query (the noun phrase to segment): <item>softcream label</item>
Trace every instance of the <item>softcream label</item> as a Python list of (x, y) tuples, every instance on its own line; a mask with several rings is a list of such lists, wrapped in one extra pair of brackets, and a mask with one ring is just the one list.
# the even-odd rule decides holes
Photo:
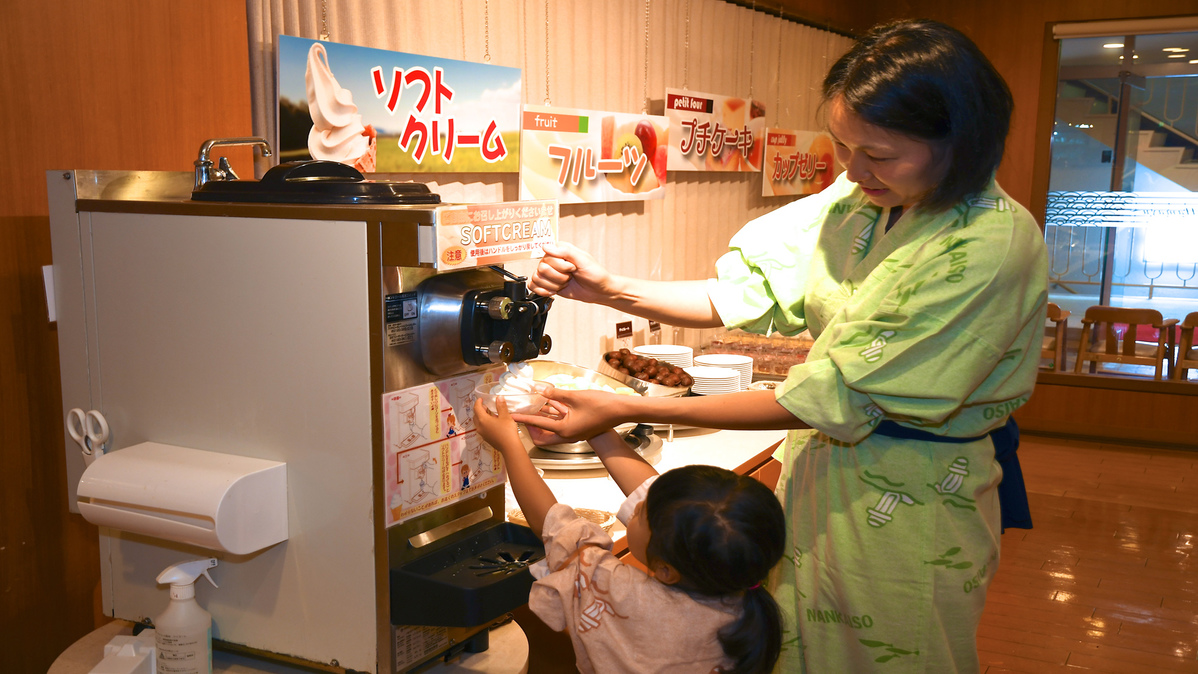
[(543, 256), (542, 245), (556, 241), (558, 232), (558, 202), (553, 200), (446, 206), (437, 209), (436, 228), (436, 268), (441, 271), (471, 268), (523, 259), (536, 259)]

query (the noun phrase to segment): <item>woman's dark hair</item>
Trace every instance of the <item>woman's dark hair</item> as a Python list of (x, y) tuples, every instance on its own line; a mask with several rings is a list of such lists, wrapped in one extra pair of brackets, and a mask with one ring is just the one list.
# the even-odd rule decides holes
[(908, 20), (877, 26), (861, 37), (853, 47), (835, 63), (823, 81), (823, 102), (841, 97), (848, 108), (870, 124), (923, 141), (942, 143), (951, 149), (951, 162), (944, 178), (922, 202), (919, 208), (933, 213), (944, 211), (959, 201), (986, 188), (1001, 161), (1014, 105), (1010, 90), (996, 69), (969, 38), (952, 27), (930, 20)]
[(745, 593), (743, 617), (720, 632), (718, 637), (726, 654), (736, 663), (732, 672), (743, 674), (771, 671), (779, 656), (782, 639), (782, 620), (777, 602), (761, 584), (783, 554), (785, 542), (785, 523), (783, 509), (774, 494), (757, 480), (714, 466), (692, 465), (664, 472), (651, 486), (646, 497), (645, 512), (650, 532), (647, 554), (650, 560), (661, 560), (673, 566), (683, 578), (678, 587), (698, 594), (716, 597)]

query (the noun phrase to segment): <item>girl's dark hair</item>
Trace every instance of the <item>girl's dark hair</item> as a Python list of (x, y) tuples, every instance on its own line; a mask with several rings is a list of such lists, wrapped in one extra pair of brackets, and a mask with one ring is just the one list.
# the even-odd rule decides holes
[(647, 553), (650, 560), (661, 560), (671, 565), (684, 577), (677, 587), (714, 598), (744, 592), (744, 615), (719, 633), (719, 640), (726, 654), (736, 663), (732, 673), (745, 674), (771, 671), (778, 658), (782, 640), (782, 622), (779, 606), (762, 584), (771, 568), (781, 559), (785, 543), (784, 511), (775, 495), (757, 480), (714, 466), (692, 465), (664, 472), (651, 486), (646, 497), (645, 512), (650, 532)]
[(986, 188), (1002, 158), (1014, 104), (1009, 88), (995, 68), (970, 39), (952, 27), (930, 20), (908, 20), (877, 26), (864, 35), (831, 69), (823, 81), (823, 98), (825, 103), (839, 96), (852, 111), (871, 124), (918, 140), (942, 143), (951, 150), (951, 162), (945, 176), (918, 208), (935, 214)]

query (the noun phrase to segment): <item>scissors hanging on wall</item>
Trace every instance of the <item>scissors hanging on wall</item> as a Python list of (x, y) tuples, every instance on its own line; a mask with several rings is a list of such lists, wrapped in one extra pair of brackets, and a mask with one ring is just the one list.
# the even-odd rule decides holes
[(79, 408), (73, 408), (67, 414), (67, 429), (69, 434), (80, 447), (86, 464), (90, 465), (93, 461), (104, 453), (105, 446), (110, 436), (109, 426), (103, 415), (97, 410), (90, 410), (86, 412)]

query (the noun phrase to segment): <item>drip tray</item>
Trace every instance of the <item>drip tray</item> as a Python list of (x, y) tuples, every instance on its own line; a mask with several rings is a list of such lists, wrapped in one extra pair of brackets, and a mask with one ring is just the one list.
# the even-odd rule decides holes
[[(593, 452), (583, 453), (570, 453), (550, 451), (533, 445), (522, 429), (520, 436), (526, 447), (533, 465), (544, 470), (582, 470), (603, 469), (603, 463)], [(652, 465), (659, 461), (664, 441), (648, 425), (640, 425), (635, 431), (624, 435), (624, 440), (639, 454)]]
[(533, 579), (527, 567), (545, 556), (543, 544), (528, 528), (505, 522), (490, 527), (432, 552), (390, 572), (391, 586), (391, 619), (393, 624), (471, 627), (485, 623), (527, 603)]

